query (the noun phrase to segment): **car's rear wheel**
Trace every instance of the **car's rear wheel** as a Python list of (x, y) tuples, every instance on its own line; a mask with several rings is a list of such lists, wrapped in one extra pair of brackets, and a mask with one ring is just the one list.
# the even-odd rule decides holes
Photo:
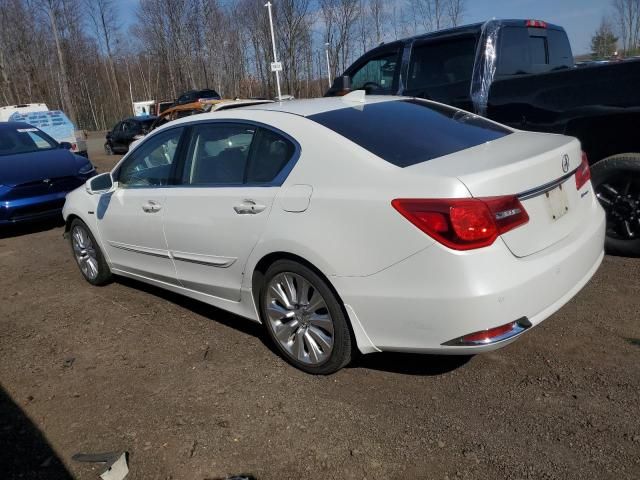
[(103, 285), (109, 282), (111, 278), (111, 272), (98, 245), (86, 224), (78, 219), (74, 219), (71, 225), (69, 237), (74, 257), (84, 278), (90, 283), (94, 285)]
[(104, 144), (104, 150), (106, 155), (112, 155), (114, 154), (112, 146), (108, 142)]
[(593, 187), (597, 196), (607, 215), (606, 249), (607, 253), (631, 257), (640, 257), (640, 154), (630, 153), (617, 155), (599, 161), (591, 167)]
[(289, 363), (306, 372), (316, 374), (330, 374), (342, 368), (351, 361), (352, 349), (352, 342), (350, 330), (340, 301), (325, 280), (311, 269), (297, 262), (289, 260), (280, 260), (273, 263), (266, 272), (260, 294), (260, 307), (262, 318), (269, 336), (278, 350)]

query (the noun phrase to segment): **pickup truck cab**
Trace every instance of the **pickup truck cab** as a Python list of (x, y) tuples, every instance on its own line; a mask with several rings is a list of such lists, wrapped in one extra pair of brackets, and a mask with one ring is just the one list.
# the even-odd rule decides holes
[(518, 129), (570, 135), (579, 138), (592, 166), (592, 178), (595, 192), (607, 212), (607, 248), (609, 252), (631, 256), (640, 256), (640, 137), (637, 130), (640, 120), (640, 61), (633, 60), (575, 67), (568, 35), (562, 27), (537, 20), (491, 20), (484, 22), (425, 34), (380, 45), (359, 58), (336, 80), (325, 96), (341, 95), (351, 90), (363, 89), (369, 94), (419, 97), (451, 105), (483, 116)]

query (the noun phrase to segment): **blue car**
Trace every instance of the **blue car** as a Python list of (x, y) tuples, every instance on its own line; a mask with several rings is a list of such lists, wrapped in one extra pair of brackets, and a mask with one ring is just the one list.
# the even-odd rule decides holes
[(84, 184), (87, 179), (95, 175), (95, 168), (88, 159), (70, 152), (71, 145), (65, 142), (59, 143), (40, 130), (26, 123), (16, 122), (0, 122), (0, 226), (16, 224), (21, 222), (60, 217), (67, 193)]

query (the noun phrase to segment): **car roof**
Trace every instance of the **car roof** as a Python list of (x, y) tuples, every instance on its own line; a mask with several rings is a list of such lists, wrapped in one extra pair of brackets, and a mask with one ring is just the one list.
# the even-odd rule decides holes
[[(388, 43), (383, 43), (368, 51), (365, 55), (371, 54), (395, 44), (399, 44), (430, 39), (436, 39), (442, 37), (448, 37), (473, 34), (478, 34), (486, 24), (492, 23), (502, 26), (509, 26), (524, 27), (528, 19), (494, 19), (483, 22), (480, 22), (428, 32), (415, 35), (392, 41)], [(546, 22), (546, 29), (565, 30), (560, 26)]]
[(313, 99), (292, 100), (281, 102), (267, 103), (236, 108), (239, 111), (256, 110), (281, 112), (306, 117), (312, 115), (345, 108), (354, 107), (370, 104), (400, 100), (407, 97), (387, 96), (365, 95), (363, 90), (357, 90), (345, 96), (317, 98)]

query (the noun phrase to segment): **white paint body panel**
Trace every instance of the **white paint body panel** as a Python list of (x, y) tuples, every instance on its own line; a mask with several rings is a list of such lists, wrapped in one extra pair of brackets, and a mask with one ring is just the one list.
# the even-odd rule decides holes
[[(574, 183), (570, 198), (572, 213), (562, 225), (550, 223), (534, 198), (526, 207), (531, 217), (530, 224), (511, 231), (486, 248), (462, 252), (447, 249), (412, 225), (390, 205), (394, 198), (459, 198), (513, 194), (534, 188), (562, 176), (559, 155), (569, 151), (573, 171), (580, 161), (578, 142), (568, 137), (518, 132), (480, 146), (406, 168), (398, 168), (303, 116), (332, 109), (358, 106), (336, 98), (255, 106), (189, 117), (171, 124), (218, 120), (248, 120), (275, 127), (300, 143), (300, 158), (281, 186), (260, 187), (157, 188), (153, 195), (135, 201), (155, 199), (164, 207), (153, 220), (143, 220), (140, 206), (108, 208), (102, 217), (87, 212), (98, 210), (99, 197), (79, 189), (68, 195), (63, 214), (81, 217), (93, 231), (114, 272), (178, 292), (259, 322), (251, 282), (257, 263), (269, 254), (284, 253), (301, 257), (325, 275), (343, 301), (359, 347), (363, 353), (385, 350), (450, 353), (469, 353), (497, 348), (505, 343), (483, 347), (450, 347), (441, 344), (469, 333), (498, 326), (526, 316), (535, 326), (571, 299), (593, 274), (602, 260), (604, 239), (604, 213), (591, 191), (590, 181), (578, 193)], [(108, 239), (166, 251), (169, 264), (165, 270), (152, 255), (140, 254), (136, 260), (108, 244)], [(266, 207), (257, 215), (237, 215), (232, 207), (245, 199), (252, 199)], [(367, 102), (395, 101), (394, 97), (366, 98)], [(162, 278), (173, 269), (174, 278)], [(142, 140), (151, 139), (162, 127)], [(116, 189), (115, 200), (123, 194)]]

